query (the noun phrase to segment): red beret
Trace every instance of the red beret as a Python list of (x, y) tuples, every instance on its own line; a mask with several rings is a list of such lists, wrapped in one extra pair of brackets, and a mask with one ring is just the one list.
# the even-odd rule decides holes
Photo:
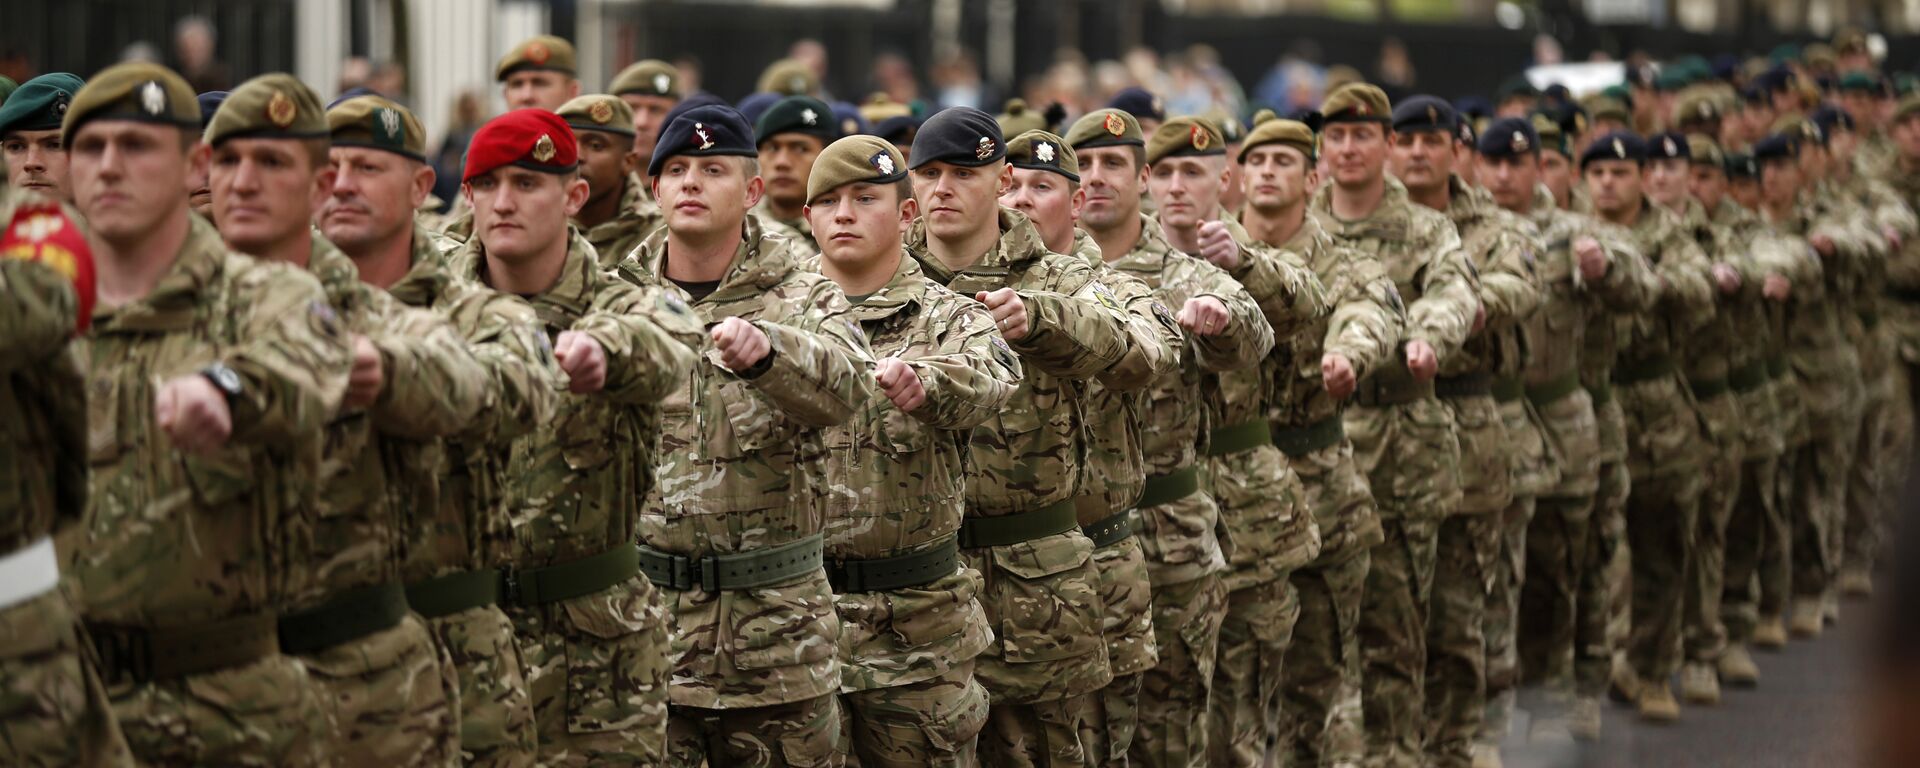
[(577, 143), (572, 129), (558, 114), (542, 109), (529, 108), (511, 111), (487, 122), (475, 134), (468, 147), (462, 183), (506, 165), (513, 165), (530, 170), (558, 174), (574, 170), (578, 159)]

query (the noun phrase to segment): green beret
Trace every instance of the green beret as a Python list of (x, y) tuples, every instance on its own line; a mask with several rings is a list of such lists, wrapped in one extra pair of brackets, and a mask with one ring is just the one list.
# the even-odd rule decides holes
[(1215, 122), (1204, 118), (1192, 116), (1184, 116), (1171, 119), (1159, 126), (1148, 140), (1146, 146), (1146, 157), (1149, 164), (1171, 157), (1200, 156), (1223, 156), (1227, 148)]
[(630, 137), (634, 136), (632, 108), (616, 96), (604, 94), (591, 94), (577, 97), (563, 104), (556, 113), (576, 130), (588, 130), (619, 134)]
[(19, 86), (12, 94), (5, 97), (4, 105), (0, 107), (0, 135), (15, 131), (42, 131), (59, 129), (74, 96), (84, 85), (84, 81), (76, 75), (65, 73), (51, 73), (36, 77)]
[(1008, 142), (1007, 160), (1012, 166), (1025, 169), (1050, 171), (1061, 175), (1075, 182), (1080, 182), (1078, 156), (1061, 137), (1043, 130), (1035, 129), (1023, 132)]
[(496, 81), (504, 81), (513, 73), (526, 70), (549, 71), (559, 72), (571, 76), (576, 72), (576, 53), (572, 44), (561, 38), (549, 35), (540, 35), (521, 42), (500, 59), (496, 67)]
[(1710, 165), (1716, 168), (1724, 169), (1726, 157), (1723, 151), (1714, 139), (1706, 134), (1698, 133), (1691, 133), (1686, 138), (1690, 163), (1696, 165)]
[(1362, 82), (1341, 85), (1325, 97), (1320, 109), (1325, 124), (1344, 122), (1373, 122), (1385, 125), (1391, 122), (1392, 108), (1390, 100), (1384, 92), (1376, 86)]
[(676, 67), (664, 61), (649, 59), (635, 62), (618, 73), (608, 87), (608, 92), (615, 95), (639, 95), (660, 96), (677, 100), (683, 97), (679, 72)]
[(1256, 115), (1256, 125), (1246, 138), (1239, 151), (1236, 160), (1242, 163), (1253, 149), (1269, 144), (1282, 144), (1298, 149), (1311, 163), (1316, 156), (1314, 135), (1312, 129), (1303, 122), (1272, 117), (1261, 122)]
[(1070, 128), (1065, 138), (1069, 146), (1077, 150), (1113, 146), (1145, 146), (1144, 134), (1138, 122), (1131, 114), (1119, 109), (1107, 108), (1087, 113), (1077, 120)]
[(797, 95), (809, 95), (818, 90), (819, 82), (812, 69), (803, 62), (795, 59), (781, 59), (771, 64), (763, 73), (759, 81), (758, 91), (776, 93), (786, 96)]
[(1897, 121), (1916, 116), (1920, 116), (1920, 93), (1911, 93), (1904, 96), (1897, 102), (1891, 119)]
[(18, 86), (18, 83), (10, 78), (4, 76), (0, 76), (0, 102), (4, 102)]
[(882, 185), (895, 183), (907, 177), (907, 165), (901, 153), (889, 141), (870, 135), (856, 135), (839, 139), (826, 147), (815, 159), (807, 181), (807, 196), (809, 201), (825, 193), (849, 184), (863, 182)]
[(328, 137), (330, 133), (325, 112), (316, 94), (294, 76), (284, 73), (271, 73), (248, 80), (232, 91), (208, 124), (203, 140), (214, 148), (231, 138), (268, 138), (307, 139)]
[(1837, 89), (1842, 92), (1854, 92), (1877, 93), (1882, 90), (1881, 80), (1873, 75), (1863, 72), (1849, 72), (1841, 77), (1838, 82)]
[(132, 62), (113, 66), (101, 71), (75, 95), (62, 124), (62, 145), (71, 146), (76, 132), (87, 122), (98, 119), (109, 119), (164, 124), (197, 131), (201, 125), (199, 102), (195, 93), (182, 77), (168, 68), (152, 63)]
[(425, 163), (425, 135), (422, 125), (414, 114), (405, 107), (377, 95), (362, 95), (339, 103), (325, 113), (333, 147), (357, 147), (384, 150)]
[(1531, 116), (1531, 122), (1542, 150), (1557, 152), (1571, 160), (1573, 156), (1568, 138), (1560, 122), (1548, 114), (1536, 111)]
[(755, 125), (755, 144), (767, 141), (777, 134), (796, 133), (816, 137), (824, 143), (830, 143), (840, 138), (842, 133), (835, 119), (831, 106), (813, 96), (795, 95), (780, 99), (761, 114)]
[(1044, 131), (1047, 127), (1045, 115), (1032, 110), (1023, 99), (1015, 98), (1007, 101), (1001, 114), (994, 117), (1005, 136), (1014, 136), (1030, 131)]

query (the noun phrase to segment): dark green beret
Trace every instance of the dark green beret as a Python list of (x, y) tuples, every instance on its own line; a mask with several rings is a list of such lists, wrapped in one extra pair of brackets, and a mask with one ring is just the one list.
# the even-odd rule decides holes
[(1061, 175), (1075, 182), (1080, 181), (1077, 155), (1061, 137), (1043, 130), (1035, 129), (1023, 132), (1008, 142), (1008, 162), (1016, 168), (1050, 171)]
[(906, 177), (907, 169), (905, 159), (892, 144), (884, 139), (869, 135), (856, 135), (840, 139), (827, 146), (815, 159), (807, 180), (807, 200), (849, 184), (862, 182), (885, 185), (897, 182)]
[(1064, 138), (1071, 147), (1078, 150), (1111, 146), (1146, 146), (1144, 134), (1137, 120), (1128, 112), (1115, 108), (1105, 108), (1088, 113), (1075, 121)]
[(166, 67), (146, 62), (132, 62), (113, 66), (101, 71), (75, 95), (62, 124), (62, 144), (70, 146), (78, 129), (92, 120), (108, 119), (163, 124), (196, 131), (202, 126), (199, 103), (195, 93), (182, 77)]
[(504, 81), (513, 73), (525, 70), (539, 70), (559, 72), (571, 76), (576, 72), (576, 53), (572, 44), (561, 38), (549, 35), (541, 35), (526, 40), (517, 45), (498, 61), (496, 68), (496, 81)]
[(842, 135), (830, 105), (815, 97), (803, 95), (782, 98), (760, 115), (755, 125), (756, 143), (764, 142), (779, 134), (796, 133), (812, 136), (821, 140), (823, 144), (835, 141)]
[(1223, 156), (1226, 151), (1226, 145), (1214, 121), (1199, 117), (1185, 116), (1168, 120), (1157, 128), (1146, 144), (1147, 163), (1151, 164), (1170, 157), (1201, 156)]
[(395, 153), (416, 161), (425, 162), (425, 135), (421, 122), (406, 108), (380, 96), (362, 95), (341, 102), (327, 111), (326, 116), (333, 146), (379, 149)]
[(51, 73), (36, 77), (19, 86), (12, 94), (5, 97), (4, 105), (0, 105), (0, 135), (15, 131), (42, 131), (59, 129), (75, 95), (86, 84), (80, 77), (67, 73)]
[(209, 123), (203, 138), (206, 143), (215, 147), (232, 138), (312, 139), (330, 136), (326, 114), (316, 94), (296, 77), (285, 73), (271, 73), (248, 80), (232, 91)]
[(632, 108), (616, 96), (604, 94), (588, 94), (571, 99), (557, 110), (557, 114), (575, 129), (620, 134), (630, 137), (634, 135)]

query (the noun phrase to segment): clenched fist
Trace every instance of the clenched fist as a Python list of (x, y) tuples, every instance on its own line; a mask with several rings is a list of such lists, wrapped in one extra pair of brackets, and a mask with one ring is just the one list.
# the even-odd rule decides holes
[(342, 404), (343, 409), (358, 409), (370, 406), (377, 400), (384, 386), (384, 364), (378, 348), (364, 335), (354, 334), (352, 338), (353, 356), (348, 385)]
[(710, 332), (711, 341), (721, 354), (722, 366), (736, 373), (747, 370), (761, 362), (770, 353), (770, 341), (764, 332), (752, 323), (737, 317), (728, 317), (713, 327)]
[(1789, 298), (1791, 290), (1791, 283), (1786, 277), (1779, 275), (1769, 275), (1764, 278), (1762, 289), (1763, 297), (1776, 302), (1784, 302)]
[(1347, 357), (1333, 353), (1324, 354), (1321, 363), (1324, 387), (1335, 400), (1342, 400), (1351, 395), (1357, 386), (1356, 373)]
[(1199, 296), (1188, 299), (1176, 318), (1183, 329), (1202, 336), (1216, 335), (1224, 331), (1229, 320), (1228, 310), (1219, 299), (1208, 296)]
[(1417, 381), (1430, 381), (1437, 375), (1437, 354), (1427, 342), (1419, 340), (1408, 341), (1405, 347), (1405, 352), (1407, 367)]
[(1724, 264), (1714, 264), (1712, 268), (1712, 274), (1721, 294), (1733, 294), (1739, 290), (1743, 281), (1738, 271), (1730, 265)]
[(575, 331), (564, 331), (557, 336), (554, 349), (555, 358), (569, 378), (569, 391), (576, 394), (587, 394), (600, 391), (606, 384), (606, 359), (604, 350), (600, 343), (587, 334)]
[(190, 453), (209, 453), (225, 445), (231, 435), (231, 411), (223, 393), (202, 375), (193, 374), (166, 381), (155, 395), (155, 424), (181, 450)]
[(884, 358), (876, 363), (874, 374), (875, 381), (887, 398), (900, 410), (911, 413), (926, 402), (924, 387), (917, 374), (911, 366), (897, 358)]
[(1024, 337), (1029, 332), (1028, 317), (1024, 302), (1013, 288), (1002, 288), (994, 291), (977, 293), (975, 298), (988, 309), (1000, 330), (1003, 338), (1009, 341), (1014, 341)]
[(1222, 221), (1209, 221), (1201, 224), (1199, 228), (1199, 237), (1201, 248), (1200, 256), (1207, 261), (1225, 270), (1232, 271), (1240, 266), (1240, 247), (1233, 239), (1232, 234)]
[(1594, 238), (1582, 237), (1574, 242), (1574, 251), (1581, 276), (1585, 281), (1596, 281), (1604, 278), (1608, 271), (1610, 262), (1604, 250)]

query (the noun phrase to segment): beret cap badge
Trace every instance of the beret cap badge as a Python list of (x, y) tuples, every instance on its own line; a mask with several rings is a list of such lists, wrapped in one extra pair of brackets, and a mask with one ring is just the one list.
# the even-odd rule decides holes
[(545, 44), (535, 41), (527, 44), (524, 51), (524, 58), (536, 65), (544, 65), (551, 58), (551, 52)]
[(991, 137), (982, 136), (980, 137), (975, 150), (975, 156), (977, 159), (984, 160), (992, 156), (996, 150), (996, 144)]
[(275, 90), (270, 98), (266, 107), (266, 115), (272, 123), (281, 128), (285, 128), (292, 124), (297, 114), (297, 109), (292, 101), (283, 92)]
[(671, 85), (671, 79), (667, 73), (657, 73), (653, 79), (653, 83), (655, 90), (661, 94), (665, 94), (669, 92)]
[(531, 151), (531, 156), (537, 161), (543, 163), (551, 161), (556, 156), (556, 148), (550, 136), (546, 134), (542, 134), (535, 143)]
[(140, 87), (139, 92), (140, 105), (143, 110), (152, 115), (158, 115), (162, 113), (166, 106), (165, 92), (157, 81), (148, 81)]
[(1204, 151), (1210, 146), (1210, 134), (1201, 126), (1196, 124), (1190, 128), (1190, 142), (1194, 149)]
[(1125, 125), (1123, 120), (1116, 114), (1109, 113), (1105, 118), (1103, 124), (1104, 129), (1110, 134), (1114, 136), (1120, 136), (1124, 134), (1125, 130)]
[(1511, 140), (1511, 147), (1514, 152), (1519, 153), (1528, 151), (1529, 147), (1529, 143), (1524, 134), (1520, 131), (1514, 131)]
[(595, 101), (588, 109), (589, 116), (596, 124), (607, 124), (613, 117), (614, 113), (612, 107), (606, 101)]

